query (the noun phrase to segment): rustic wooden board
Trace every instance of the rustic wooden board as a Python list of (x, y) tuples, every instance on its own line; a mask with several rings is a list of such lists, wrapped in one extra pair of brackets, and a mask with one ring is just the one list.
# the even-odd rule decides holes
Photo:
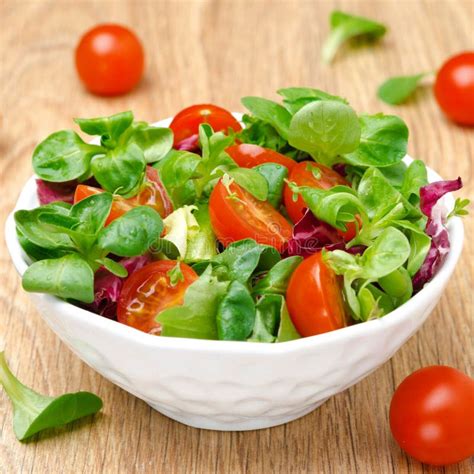
[[(52, 131), (72, 126), (71, 117), (103, 115), (132, 108), (139, 119), (154, 120), (165, 117), (192, 103), (213, 102), (233, 110), (241, 110), (238, 99), (244, 95), (273, 95), (276, 88), (293, 85), (315, 86), (347, 97), (358, 111), (400, 113), (412, 131), (409, 151), (450, 179), (462, 174), (466, 184), (463, 195), (473, 198), (474, 131), (448, 123), (437, 108), (429, 87), (420, 91), (412, 101), (396, 110), (376, 100), (375, 88), (388, 75), (434, 70), (448, 55), (474, 47), (474, 2), (458, 0), (430, 1), (403, 0), (317, 2), (213, 1), (194, 2), (112, 1), (51, 2), (3, 0), (0, 4), (0, 112), (2, 116), (0, 140), (1, 229), (23, 183), (32, 173), (30, 159), (34, 145)], [(473, 218), (466, 219), (467, 239), (462, 260), (437, 308), (422, 329), (387, 364), (359, 384), (333, 398), (316, 411), (295, 422), (272, 429), (241, 433), (221, 433), (194, 429), (175, 423), (99, 376), (73, 355), (44, 324), (24, 293), (1, 238), (0, 251), (0, 336), (5, 340), (12, 368), (25, 383), (49, 394), (82, 389), (95, 391), (104, 399), (105, 409), (95, 420), (87, 419), (27, 444), (17, 443), (11, 429), (11, 410), (4, 393), (0, 394), (0, 473), (156, 472), (177, 473), (305, 472), (364, 473), (399, 472), (441, 472), (408, 459), (392, 441), (387, 422), (388, 403), (396, 385), (413, 370), (429, 364), (447, 364), (468, 372), (472, 368), (473, 316), (472, 292)], [(138, 89), (126, 97), (102, 99), (87, 94), (79, 84), (73, 66), (73, 49), (81, 33), (92, 25), (107, 21), (121, 22), (135, 28), (145, 43), (148, 57), (146, 77)], [(320, 65), (320, 43), (327, 34), (327, 15), (335, 7), (377, 18), (390, 26), (390, 34), (374, 47), (346, 50), (330, 68)], [(474, 466), (468, 461), (445, 472), (468, 472)]]

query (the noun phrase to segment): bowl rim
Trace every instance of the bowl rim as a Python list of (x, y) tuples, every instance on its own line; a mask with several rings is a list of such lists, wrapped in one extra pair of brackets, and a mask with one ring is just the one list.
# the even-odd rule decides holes
[[(436, 274), (419, 292), (402, 305), (382, 318), (351, 325), (335, 331), (276, 344), (250, 343), (246, 341), (229, 341), (166, 337), (157, 337), (143, 332), (74, 305), (54, 296), (35, 292), (34, 297), (40, 299), (44, 306), (54, 307), (54, 311), (62, 314), (67, 313), (68, 317), (74, 319), (79, 323), (88, 324), (92, 330), (106, 330), (121, 338), (134, 340), (134, 342), (155, 348), (204, 351), (209, 352), (244, 353), (259, 355), (293, 352), (315, 344), (331, 344), (352, 337), (374, 334), (383, 328), (395, 326), (409, 320), (415, 308), (428, 306), (436, 295), (440, 293), (452, 274), (462, 251), (464, 236), (464, 229), (462, 221), (459, 217), (452, 217), (447, 224), (451, 246), (448, 255)], [(30, 209), (34, 207), (28, 204), (36, 192), (35, 175), (27, 180), (20, 193), (14, 208), (7, 218), (5, 224), (5, 239), (11, 259), (18, 273), (21, 277), (28, 266), (26, 256), (17, 239), (13, 214), (20, 209)], [(429, 182), (443, 180), (436, 172), (427, 167)], [(171, 117), (151, 124), (154, 126), (167, 127), (171, 121)], [(444, 197), (446, 206), (452, 207), (455, 200), (450, 192)], [(406, 154), (403, 161), (408, 164), (414, 159)], [(240, 121), (242, 113), (232, 113)], [(97, 142), (99, 138), (93, 138), (92, 143)]]

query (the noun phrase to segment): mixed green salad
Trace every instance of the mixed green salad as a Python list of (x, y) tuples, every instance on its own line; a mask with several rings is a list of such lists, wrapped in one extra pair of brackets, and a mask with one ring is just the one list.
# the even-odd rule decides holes
[(420, 160), (404, 163), (408, 138), (408, 127), (398, 116), (357, 114), (345, 99), (313, 88), (280, 89), (281, 103), (258, 97), (243, 97), (242, 102), (249, 112), (240, 121), (223, 108), (208, 104), (191, 106), (178, 113), (167, 128), (136, 121), (130, 111), (108, 117), (74, 120), (84, 134), (101, 137), (97, 144), (86, 143), (73, 129), (55, 132), (37, 146), (32, 158), (40, 207), (15, 212), (18, 240), (32, 262), (22, 277), (26, 291), (49, 293), (101, 315), (153, 335), (273, 343), (319, 334), (383, 316), (407, 301), (432, 278), (450, 250), (446, 221), (452, 216), (465, 214), (468, 201), (459, 199), (449, 215), (439, 200), (445, 193), (461, 189), (461, 179), (428, 183), (426, 166)]

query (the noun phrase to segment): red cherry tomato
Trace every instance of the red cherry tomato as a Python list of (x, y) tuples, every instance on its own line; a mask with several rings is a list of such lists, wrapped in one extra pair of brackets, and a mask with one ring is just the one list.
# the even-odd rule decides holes
[(80, 78), (90, 92), (100, 95), (111, 96), (126, 93), (133, 89), (140, 80), (144, 69), (144, 51), (139, 39), (132, 31), (122, 26), (114, 24), (103, 24), (97, 26), (85, 33), (77, 46), (75, 56), (76, 68)]
[(297, 162), (288, 157), (269, 149), (264, 148), (253, 144), (240, 144), (236, 145), (232, 145), (225, 150), (239, 166), (245, 168), (251, 168), (258, 165), (266, 163), (275, 163), (283, 165), (290, 171), (297, 163)]
[(339, 329), (346, 325), (346, 319), (340, 285), (336, 275), (331, 268), (326, 265), (322, 258), (322, 253), (318, 252), (303, 261), (296, 269), (291, 276), (286, 293), (286, 301), (291, 319), (299, 333), (304, 337), (311, 336)]
[(440, 107), (449, 118), (458, 123), (466, 125), (474, 125), (474, 51), (459, 54), (449, 59), (442, 66), (437, 75), (434, 90), (437, 101)]
[[(308, 186), (321, 189), (329, 189), (337, 185), (350, 185), (339, 173), (324, 165), (318, 163), (307, 161), (298, 163), (294, 166), (289, 175), (288, 180), (300, 186)], [(304, 215), (304, 210), (307, 206), (301, 196), (298, 196), (297, 200), (293, 202), (293, 194), (288, 185), (285, 185), (284, 192), (284, 204), (288, 212), (289, 216), (294, 223), (298, 222)]]
[(393, 436), (402, 449), (410, 455), (421, 462), (433, 465), (446, 465), (458, 462), (474, 455), (474, 380), (456, 369), (445, 366), (431, 366), (419, 370), (408, 376), (397, 388), (392, 399), (390, 407), (390, 425)]
[(117, 317), (118, 321), (145, 332), (158, 335), (160, 331), (160, 324), (155, 321), (156, 316), (166, 308), (183, 304), (185, 291), (198, 277), (192, 268), (183, 263), (179, 264), (184, 279), (179, 281), (173, 286), (170, 281), (169, 272), (177, 265), (177, 261), (162, 260), (148, 264), (128, 277), (124, 283), (119, 299), (117, 309)]
[(209, 206), (211, 223), (213, 229), (219, 241), (225, 246), (235, 241), (247, 238), (253, 239), (259, 243), (270, 245), (281, 251), (292, 234), (292, 227), (287, 220), (266, 201), (259, 201), (248, 192), (235, 183), (231, 183), (227, 188), (220, 180), (211, 193)]
[[(146, 170), (146, 180), (140, 193), (136, 196), (129, 199), (125, 199), (119, 196), (114, 196), (112, 207), (109, 215), (106, 221), (105, 225), (109, 224), (114, 220), (133, 208), (142, 205), (148, 205), (152, 207), (163, 217), (169, 215), (173, 210), (171, 202), (159, 178), (157, 170), (149, 165)], [(77, 185), (74, 197), (74, 204), (94, 194), (105, 192), (101, 189), (85, 185)]]
[(170, 126), (174, 134), (174, 146), (178, 145), (182, 141), (196, 135), (196, 140), (200, 124), (205, 123), (209, 124), (215, 131), (227, 131), (230, 127), (236, 132), (240, 131), (242, 128), (239, 122), (234, 118), (230, 112), (220, 107), (210, 104), (199, 104), (184, 109), (177, 114), (173, 119)]

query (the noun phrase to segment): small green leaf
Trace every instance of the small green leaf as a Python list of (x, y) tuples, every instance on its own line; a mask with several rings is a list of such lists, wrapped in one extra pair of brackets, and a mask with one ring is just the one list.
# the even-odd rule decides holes
[(102, 229), (105, 224), (106, 220), (110, 213), (113, 199), (110, 193), (106, 192), (90, 196), (78, 202), (71, 208), (70, 217), (79, 221), (79, 224), (75, 230), (88, 234), (95, 235)]
[(468, 207), (470, 203), (469, 199), (456, 198), (453, 210), (449, 213), (447, 217), (448, 219), (455, 216), (459, 217), (463, 217), (469, 214), (469, 212), (466, 208)]
[(153, 243), (159, 238), (163, 229), (163, 222), (157, 211), (148, 206), (140, 206), (132, 209), (120, 217), (116, 219), (109, 225), (100, 231), (98, 238), (98, 244), (102, 249), (107, 250), (118, 256), (129, 257), (141, 255), (148, 250)]
[(369, 40), (374, 40), (380, 38), (386, 33), (387, 29), (383, 24), (374, 21), (363, 17), (352, 15), (339, 11), (332, 11), (330, 18), (331, 33), (325, 42), (322, 49), (322, 57), (324, 62), (330, 63), (333, 59), (341, 45), (347, 41), (356, 38), (361, 38)]
[(244, 168), (236, 168), (227, 171), (227, 174), (231, 176), (237, 184), (247, 191), (260, 201), (266, 201), (268, 194), (268, 183), (264, 176), (254, 169)]
[(98, 412), (103, 406), (102, 400), (94, 394), (87, 392), (70, 393), (55, 398), (41, 395), (21, 383), (13, 374), (7, 364), (3, 350), (0, 354), (0, 383), (4, 388), (12, 403), (14, 412), (13, 421), (13, 428), (17, 438), (22, 441), (43, 430), (64, 425), (78, 419)]
[(301, 338), (300, 334), (298, 332), (294, 326), (289, 314), (287, 308), (284, 298), (282, 298), (282, 303), (281, 307), (280, 320), (279, 330), (278, 330), (276, 342), (284, 342)]
[(276, 129), (283, 139), (288, 139), (290, 122), (291, 120), (291, 115), (284, 107), (277, 103), (260, 97), (243, 97), (241, 100), (242, 104), (257, 118), (269, 124)]
[(184, 337), (217, 340), (217, 335), (216, 316), (219, 305), (226, 292), (229, 282), (221, 282), (211, 274), (211, 268), (209, 268), (194, 282), (187, 288), (184, 298), (184, 304), (181, 306), (175, 306), (163, 311), (157, 316), (156, 321), (162, 325), (162, 336), (175, 337)]
[(31, 292), (49, 293), (66, 299), (70, 298), (87, 303), (92, 303), (94, 300), (94, 274), (92, 269), (85, 259), (77, 254), (70, 254), (60, 258), (39, 260), (28, 267), (23, 276), (22, 285), (25, 290)]
[(118, 147), (110, 151), (105, 155), (96, 156), (91, 162), (91, 168), (95, 178), (103, 188), (113, 194), (118, 194), (126, 198), (132, 197), (137, 194), (144, 180), (146, 164), (142, 150), (136, 144), (132, 143), (122, 147)]
[(359, 117), (361, 134), (359, 146), (350, 152), (343, 152), (345, 161), (353, 165), (382, 167), (392, 165), (402, 160), (406, 154), (407, 145), (409, 132), (407, 126), (398, 116), (386, 115), (381, 114), (369, 115), (364, 114)]
[(173, 287), (177, 285), (180, 282), (184, 281), (184, 276), (181, 270), (181, 262), (177, 261), (175, 266), (170, 270), (167, 273), (168, 278), (169, 276), (171, 286)]
[(282, 201), (284, 185), (285, 185), (285, 180), (288, 175), (288, 170), (285, 166), (275, 163), (265, 163), (252, 168), (264, 177), (268, 186), (268, 194), (266, 199), (275, 209), (279, 209)]
[(380, 99), (388, 104), (395, 105), (399, 104), (407, 100), (414, 92), (422, 79), (426, 77), (429, 73), (415, 74), (417, 75), (399, 76), (390, 78), (383, 83), (378, 89), (377, 94)]
[(89, 135), (96, 135), (101, 136), (101, 143), (108, 148), (111, 148), (115, 147), (119, 138), (122, 134), (133, 123), (133, 113), (130, 111), (125, 111), (111, 116), (85, 119), (77, 118), (73, 120), (79, 125), (81, 130)]
[(173, 145), (173, 132), (168, 128), (160, 128), (146, 125), (134, 127), (133, 131), (128, 138), (128, 143), (134, 143), (142, 150), (147, 163), (152, 163), (157, 162), (164, 158), (170, 151)]
[(220, 340), (224, 340), (245, 341), (249, 336), (254, 326), (255, 320), (255, 304), (246, 286), (238, 281), (232, 281), (229, 286), (225, 295), (219, 305), (216, 318), (218, 336)]
[(299, 256), (292, 256), (281, 260), (274, 265), (263, 278), (259, 279), (252, 289), (252, 294), (256, 295), (273, 294), (285, 295), (289, 280), (292, 274), (299, 264), (302, 262), (303, 258)]
[(117, 262), (109, 258), (105, 257), (96, 261), (98, 263), (104, 266), (108, 271), (117, 276), (121, 278), (125, 278), (128, 276), (128, 272), (124, 266)]
[(300, 150), (306, 151), (316, 159), (328, 165), (332, 165), (337, 159), (338, 155), (350, 153), (358, 148), (360, 137), (361, 129), (357, 115), (351, 107), (339, 102), (327, 100), (319, 100), (308, 104), (299, 110), (293, 117), (290, 124), (288, 140), (291, 145)]
[(105, 153), (105, 149), (99, 146), (87, 144), (73, 130), (66, 130), (57, 132), (49, 136), (35, 148), (32, 159), (34, 172), (42, 179), (53, 182), (62, 182), (77, 179), (87, 178), (90, 174), (90, 163), (93, 156)]

